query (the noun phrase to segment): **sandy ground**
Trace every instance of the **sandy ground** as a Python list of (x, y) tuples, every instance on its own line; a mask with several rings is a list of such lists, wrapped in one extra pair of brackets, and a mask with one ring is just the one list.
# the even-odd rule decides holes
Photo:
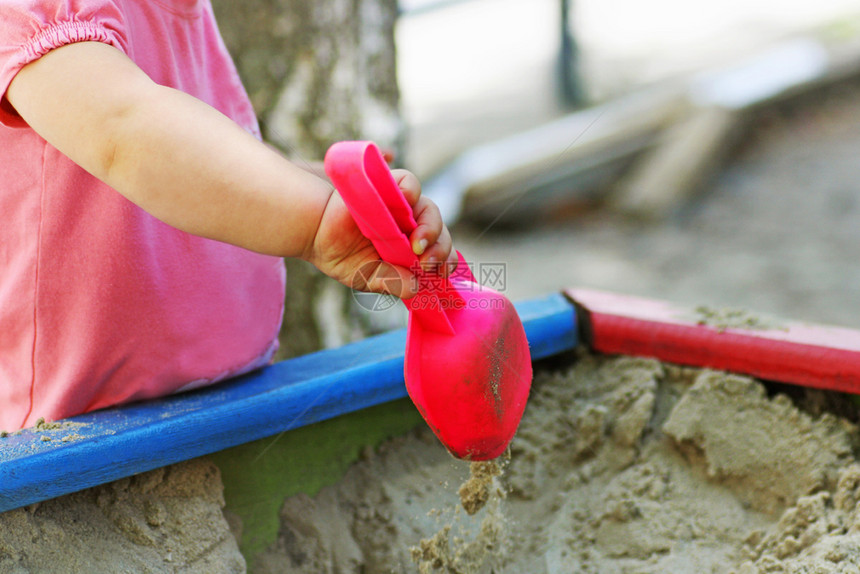
[(237, 574), (246, 571), (246, 565), (222, 511), (224, 503), (220, 471), (213, 463), (200, 459), (163, 468), (69, 495), (0, 514), (0, 574), (82, 573), (105, 574), (173, 573), (201, 574), (222, 573)]
[(860, 567), (860, 467), (852, 451), (859, 437), (855, 424), (817, 409), (816, 404), (804, 398), (797, 407), (785, 394), (770, 396), (761, 384), (745, 377), (666, 366), (648, 359), (578, 357), (572, 368), (538, 374), (524, 419), (500, 477), (492, 477), (486, 505), (469, 517), (462, 487), (469, 487), (469, 464), (453, 460), (426, 429), (390, 442), (355, 465), (339, 485), (326, 488), (313, 498), (302, 495), (288, 499), (282, 510), (283, 526), (278, 540), (258, 564), (263, 572), (342, 572), (553, 573), (558, 572), (661, 573), (857, 572)]

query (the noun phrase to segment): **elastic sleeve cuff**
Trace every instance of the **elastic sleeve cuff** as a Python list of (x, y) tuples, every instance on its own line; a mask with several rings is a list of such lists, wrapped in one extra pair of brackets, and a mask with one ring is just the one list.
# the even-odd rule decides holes
[(92, 22), (71, 21), (56, 24), (42, 30), (19, 48), (5, 61), (5, 65), (0, 70), (0, 124), (10, 127), (27, 127), (26, 122), (19, 116), (6, 97), (6, 93), (13, 78), (26, 65), (37, 60), (52, 50), (69, 44), (91, 41), (105, 43), (124, 51), (124, 47), (116, 33)]

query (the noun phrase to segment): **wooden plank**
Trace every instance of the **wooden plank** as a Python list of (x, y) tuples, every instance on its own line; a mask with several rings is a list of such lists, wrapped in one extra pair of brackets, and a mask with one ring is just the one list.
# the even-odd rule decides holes
[[(728, 66), (708, 70), (661, 85), (645, 87), (615, 99), (570, 114), (527, 131), (469, 149), (424, 183), (424, 192), (438, 204), (448, 224), (463, 218), (479, 222), (525, 223), (573, 206), (585, 207), (605, 198), (612, 187), (620, 210), (655, 217), (670, 213), (698, 184), (733, 141), (728, 140), (734, 128), (742, 129), (746, 117), (760, 109), (827, 87), (857, 75), (860, 70), (860, 43), (830, 46), (812, 38), (790, 39)], [(612, 185), (636, 163), (636, 172), (616, 189)], [(677, 126), (667, 134), (663, 134), (672, 124)]]
[[(403, 378), (405, 331), (399, 330), (335, 349), (327, 350), (285, 361), (240, 378), (203, 389), (148, 402), (99, 411), (61, 421), (60, 429), (30, 429), (0, 439), (0, 512), (58, 496), (265, 437), (343, 414), (406, 396)], [(517, 304), (535, 360), (575, 347), (577, 341), (575, 315), (569, 302), (560, 293)]]
[(656, 145), (641, 155), (629, 173), (618, 182), (610, 199), (610, 205), (620, 212), (646, 220), (658, 220), (670, 215), (688, 201), (720, 164), (742, 135), (750, 117), (763, 109), (835, 84), (859, 72), (857, 47), (829, 48), (813, 38), (796, 38), (775, 45), (725, 68), (709, 70), (691, 77), (684, 109), (688, 112), (656, 140)]
[(706, 178), (718, 165), (731, 146), (732, 137), (740, 123), (741, 115), (737, 110), (715, 106), (709, 106), (692, 112), (690, 116), (668, 129), (661, 137), (657, 146), (645, 156), (617, 186), (611, 204), (614, 209), (644, 219), (659, 219), (668, 215), (692, 196)]
[[(484, 220), (507, 216), (512, 220), (526, 220), (538, 213), (544, 214), (556, 204), (571, 201), (571, 196), (587, 197), (598, 183), (611, 180), (634, 157), (650, 146), (657, 135), (683, 112), (687, 103), (685, 87), (661, 86), (639, 91), (599, 105), (578, 111), (548, 123), (515, 135), (469, 149), (424, 185), (424, 193), (437, 203), (449, 225), (461, 217)], [(517, 209), (509, 209), (514, 201)]]
[(577, 309), (585, 344), (602, 353), (653, 357), (678, 364), (711, 368), (745, 374), (767, 380), (860, 394), (860, 330), (783, 320), (757, 322), (754, 315), (749, 315), (750, 321), (745, 327), (710, 324), (702, 310), (679, 307), (666, 302), (584, 289), (567, 290)]

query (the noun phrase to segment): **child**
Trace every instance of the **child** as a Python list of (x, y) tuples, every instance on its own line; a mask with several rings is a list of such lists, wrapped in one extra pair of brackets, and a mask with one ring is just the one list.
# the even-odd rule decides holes
[[(285, 282), (282, 257), (304, 258), (332, 277), (356, 289), (383, 292), (386, 278), (400, 277), (398, 297), (409, 297), (415, 283), (409, 270), (379, 262), (371, 279), (363, 283), (356, 269), (379, 259), (328, 182), (292, 164), (262, 143), (254, 113), (218, 32), (208, 0), (3, 0), (0, 4), (0, 380), (0, 428), (9, 430), (32, 425), (38, 417), (57, 419), (119, 403), (154, 397), (213, 383), (268, 364), (277, 345)], [(423, 263), (453, 261), (451, 239), (434, 204), (420, 195), (420, 185), (412, 174), (399, 170), (394, 173), (420, 224), (409, 239)]]

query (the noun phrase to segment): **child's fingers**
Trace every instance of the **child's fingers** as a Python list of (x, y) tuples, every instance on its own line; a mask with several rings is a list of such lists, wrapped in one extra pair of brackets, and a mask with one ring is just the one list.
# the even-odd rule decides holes
[[(410, 241), (414, 253), (420, 256), (424, 255), (428, 247), (433, 246), (438, 242), (444, 231), (447, 231), (438, 208), (433, 202), (423, 197), (418, 199), (413, 208), (413, 213), (417, 223), (417, 226), (410, 235)], [(447, 251), (442, 259), (444, 260), (447, 256)]]
[(426, 268), (438, 267), (441, 272), (446, 275), (455, 269), (457, 264), (456, 254), (452, 249), (452, 241), (450, 233), (444, 223), (440, 212), (435, 203), (425, 197), (421, 196), (421, 184), (417, 177), (409, 171), (403, 170), (392, 170), (393, 176), (413, 209), (413, 213), (418, 225), (410, 236), (410, 241), (414, 254), (419, 255), (422, 265)]
[(421, 184), (418, 178), (412, 173), (406, 170), (400, 169), (395, 169), (391, 171), (395, 181), (398, 185), (406, 198), (409, 204), (414, 207), (421, 195)]
[(447, 227), (443, 226), (441, 231), (435, 243), (426, 249), (424, 253), (420, 256), (419, 260), (423, 269), (447, 276), (457, 268), (458, 262), (458, 257), (456, 252), (453, 248), (451, 235)]
[[(363, 273), (356, 274), (357, 282), (354, 278), (352, 287), (358, 290), (379, 293), (390, 294), (403, 299), (407, 299), (415, 295), (418, 284), (413, 274), (407, 269), (390, 264), (384, 261), (378, 261), (376, 266), (369, 274)], [(367, 269), (362, 265), (362, 271)]]
[(429, 247), (419, 259), (424, 269), (431, 270), (435, 270), (446, 276), (456, 269), (458, 261), (456, 253), (453, 249), (452, 243), (452, 239), (447, 227), (443, 227), (442, 231), (439, 235), (437, 241)]

